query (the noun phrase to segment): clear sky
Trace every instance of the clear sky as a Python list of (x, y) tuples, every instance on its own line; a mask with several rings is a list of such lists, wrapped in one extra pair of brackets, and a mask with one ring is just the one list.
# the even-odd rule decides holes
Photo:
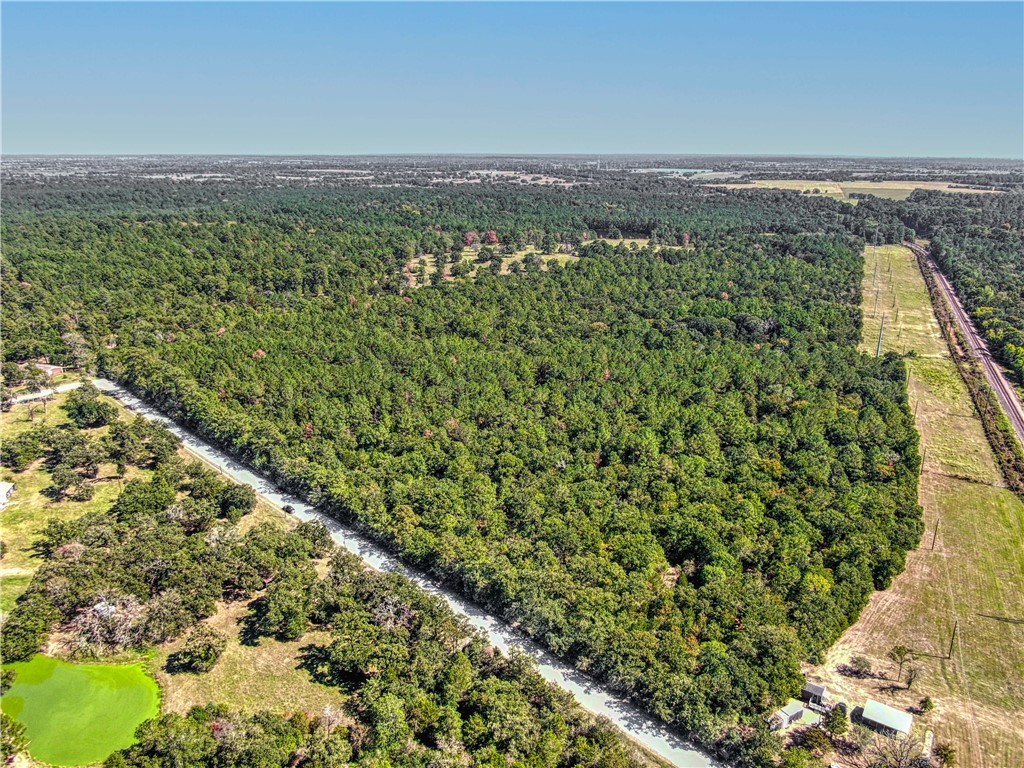
[(754, 153), (1021, 157), (1024, 138), (1024, 3), (1011, 3), (565, 4), (36, 3), (2, 2), (2, 149), (8, 153), (109, 153), (337, 154), (422, 152), (565, 153)]

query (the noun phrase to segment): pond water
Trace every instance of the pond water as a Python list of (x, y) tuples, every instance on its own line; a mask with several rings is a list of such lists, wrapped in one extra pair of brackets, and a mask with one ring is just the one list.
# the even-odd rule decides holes
[(31, 756), (41, 762), (59, 766), (77, 766), (100, 762), (116, 750), (130, 746), (135, 740), (134, 733), (139, 724), (159, 714), (160, 694), (158, 685), (140, 665), (72, 664), (39, 654), (27, 661), (4, 665), (16, 671), (15, 684), (3, 695), (2, 708), (6, 714), (25, 724)]

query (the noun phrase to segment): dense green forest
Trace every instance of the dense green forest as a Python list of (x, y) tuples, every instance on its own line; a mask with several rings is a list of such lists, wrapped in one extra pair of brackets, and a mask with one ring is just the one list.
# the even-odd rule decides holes
[[(197, 462), (185, 463), (177, 453), (178, 438), (143, 418), (118, 422), (116, 412), (105, 414), (112, 427), (101, 437), (79, 428), (95, 426), (96, 391), (85, 386), (71, 395), (66, 408), (73, 421), (65, 427), (36, 427), (4, 443), (2, 463), (18, 470), (41, 458), (54, 481), (49, 494), (73, 493), (104, 463), (153, 470), (150, 478), (129, 480), (111, 507), (70, 521), (51, 520), (34, 546), (45, 560), (2, 628), (4, 662), (30, 657), (56, 629), (69, 653), (82, 658), (105, 657), (186, 636), (186, 644), (169, 661), (177, 672), (204, 672), (216, 664), (225, 637), (199, 620), (214, 613), (216, 600), (250, 600), (249, 630), (254, 637), (299, 638), (312, 628), (331, 631), (332, 642), (304, 648), (303, 667), (317, 680), (347, 693), (344, 710), (319, 713), (269, 711), (247, 716), (212, 703), (187, 715), (166, 714), (139, 727), (138, 744), (107, 759), (108, 766), (258, 766), (433, 765), (626, 766), (642, 764), (611, 726), (593, 721), (567, 694), (545, 683), (525, 658), (501, 656), (444, 604), (401, 576), (370, 571), (355, 556), (335, 551), (323, 523), (302, 523), (289, 532), (281, 524), (261, 523), (241, 534), (235, 523), (254, 507), (253, 489), (226, 483)], [(329, 559), (322, 579), (313, 565), (316, 558)]]
[[(748, 753), (761, 755), (764, 712), (800, 687), (799, 660), (820, 654), (853, 621), (873, 591), (889, 585), (922, 532), (916, 491), (919, 460), (901, 359), (858, 353), (863, 236), (877, 231), (890, 243), (913, 233), (895, 214), (785, 192), (723, 191), (617, 177), (569, 189), (505, 185), (255, 189), (210, 185), (52, 183), (13, 188), (3, 224), (6, 359), (37, 357), (99, 368), (336, 516), (361, 528), (522, 628), (557, 653), (705, 743), (746, 739)], [(407, 260), (460, 250), (466, 231), (494, 230), (501, 250), (544, 241), (579, 258), (567, 266), (532, 261), (519, 276), (491, 272), (409, 291), (401, 273)], [(650, 237), (646, 247), (613, 246), (599, 237)]]

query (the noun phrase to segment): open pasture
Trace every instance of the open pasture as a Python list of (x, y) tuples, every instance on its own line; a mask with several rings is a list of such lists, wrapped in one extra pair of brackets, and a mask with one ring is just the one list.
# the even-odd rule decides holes
[(747, 183), (736, 183), (719, 185), (731, 189), (783, 189), (830, 197), (848, 202), (855, 200), (851, 195), (856, 194), (869, 194), (889, 199), (900, 200), (906, 199), (914, 190), (919, 189), (981, 194), (992, 194), (996, 191), (960, 188), (947, 182), (929, 181), (834, 181), (787, 179), (757, 179)]
[[(0, 479), (15, 483), (16, 489), (6, 505), (0, 512), (0, 529), (5, 547), (4, 555), (0, 563), (0, 613), (11, 611), (15, 601), (27, 587), (32, 575), (42, 562), (33, 549), (34, 541), (50, 519), (71, 520), (89, 512), (106, 509), (112, 504), (124, 483), (133, 478), (146, 476), (150, 472), (130, 466), (124, 477), (120, 477), (112, 463), (102, 463), (97, 477), (90, 482), (95, 495), (85, 502), (65, 497), (55, 501), (42, 492), (52, 483), (50, 474), (39, 459), (20, 473), (5, 467), (0, 468)], [(16, 404), (0, 415), (0, 432), (8, 439), (40, 425), (59, 426), (70, 422), (61, 406), (68, 393), (60, 393), (44, 405), (38, 402)], [(103, 434), (107, 427), (84, 431), (93, 437)], [(124, 419), (129, 415), (118, 405)], [(116, 403), (113, 399), (103, 398), (105, 402)]]

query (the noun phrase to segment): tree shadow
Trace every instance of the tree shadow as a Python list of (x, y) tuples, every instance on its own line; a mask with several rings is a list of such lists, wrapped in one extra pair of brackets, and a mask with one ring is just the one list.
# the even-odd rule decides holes
[(180, 650), (169, 655), (164, 667), (165, 671), (171, 674), (178, 674), (193, 673), (194, 671), (186, 661), (183, 652)]
[(854, 667), (849, 664), (840, 664), (837, 668), (837, 672), (845, 677), (860, 679), (878, 679), (882, 676), (880, 674), (872, 671), (863, 671)]
[(877, 691), (884, 693), (892, 694), (909, 690), (906, 686), (898, 683), (891, 683), (879, 687)]
[(254, 600), (248, 604), (249, 612), (239, 620), (239, 641), (244, 646), (255, 647), (260, 645), (263, 636), (259, 626), (261, 618), (266, 613), (267, 601), (265, 596)]

